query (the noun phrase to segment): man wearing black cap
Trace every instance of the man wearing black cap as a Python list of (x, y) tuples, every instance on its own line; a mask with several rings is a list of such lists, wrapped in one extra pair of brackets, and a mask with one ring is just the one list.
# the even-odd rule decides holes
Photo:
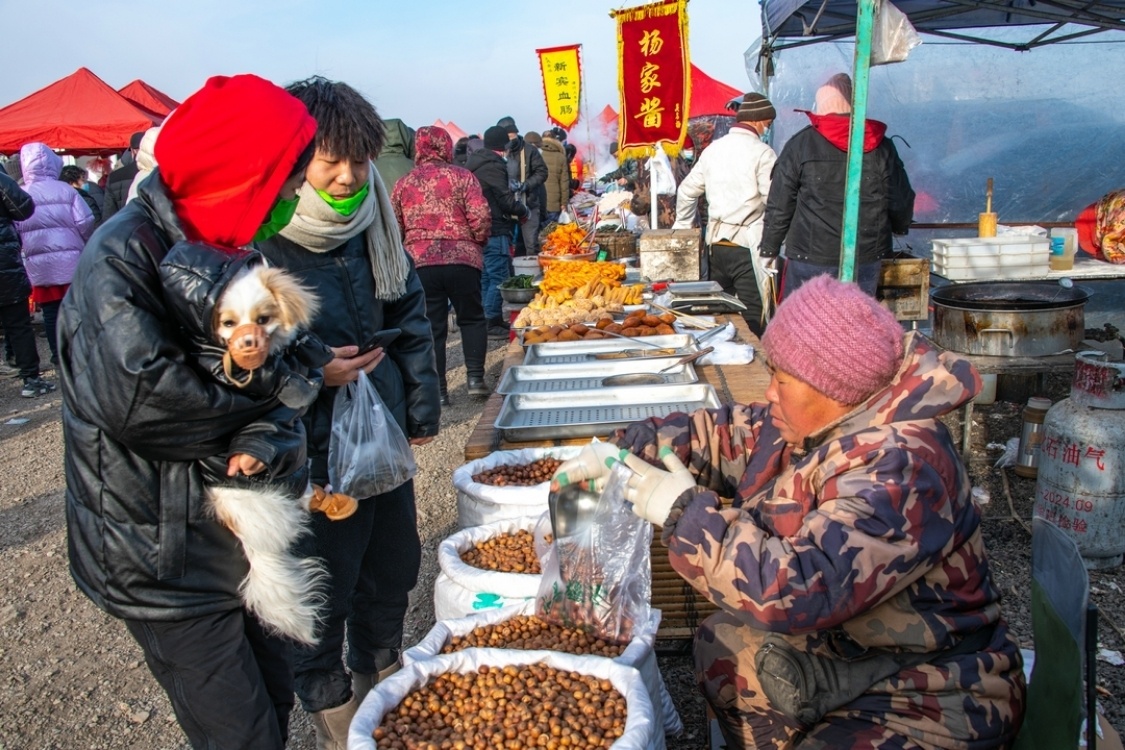
[(526, 141), (519, 134), (518, 128), (513, 118), (504, 116), (496, 125), (504, 130), (508, 139), (506, 150), (508, 179), (510, 187), (517, 200), (527, 208), (528, 220), (521, 224), (521, 241), (514, 254), (533, 256), (539, 253), (538, 228), (541, 206), (540, 188), (546, 183), (549, 173), (546, 163), (537, 148)]
[(481, 277), (482, 289), (482, 301), (488, 325), (489, 338), (508, 338), (508, 323), (502, 319), (502, 299), (498, 286), (511, 276), (511, 237), (517, 221), (522, 222), (528, 219), (528, 210), (513, 194), (509, 182), (507, 166), (504, 161), (504, 154), (509, 142), (508, 134), (502, 126), (492, 126), (485, 131), (483, 137), (484, 147), (469, 154), (466, 166), (479, 180), (491, 214), (490, 238), (484, 248), (484, 266)]
[(127, 201), (129, 188), (138, 172), (136, 158), (145, 132), (135, 132), (130, 138), (129, 161), (111, 172), (107, 179), (101, 221), (105, 221), (124, 206)]
[(760, 336), (764, 329), (763, 303), (766, 283), (766, 271), (756, 253), (761, 240), (763, 220), (776, 153), (760, 139), (775, 119), (775, 109), (768, 99), (757, 93), (745, 94), (737, 114), (737, 121), (727, 135), (714, 141), (700, 154), (694, 167), (678, 188), (675, 228), (690, 228), (696, 220), (698, 198), (706, 193), (708, 216), (705, 239), (708, 246), (711, 279), (719, 283), (727, 293), (735, 295), (748, 308), (743, 314), (751, 330)]

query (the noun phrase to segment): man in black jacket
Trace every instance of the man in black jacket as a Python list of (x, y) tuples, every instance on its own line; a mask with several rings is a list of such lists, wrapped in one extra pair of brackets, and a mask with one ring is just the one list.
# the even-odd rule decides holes
[(34, 200), (5, 172), (0, 171), (0, 323), (14, 356), (19, 375), (27, 386), (24, 391), (28, 396), (44, 395), (54, 388), (44, 382), (41, 388), (40, 363), (28, 305), (31, 288), (21, 256), (21, 239), (13, 222), (26, 220), (35, 212)]
[(305, 432), (287, 408), (279, 419), (280, 398), (253, 398), (225, 385), (191, 364), (192, 343), (170, 310), (158, 266), (172, 245), (187, 238), (237, 255), (259, 232), (277, 230), (269, 220), (294, 197), (311, 154), (316, 123), (301, 103), (272, 83), (251, 75), (213, 78), (184, 102), (164, 128), (155, 150), (161, 166), (141, 187), (137, 198), (101, 226), (84, 251), (58, 319), (69, 561), (77, 586), (108, 614), (122, 619), (144, 652), (149, 669), (166, 692), (192, 748), (283, 749), (293, 702), (292, 673), (285, 658), (287, 646), (244, 608), (239, 588), (249, 566), (236, 536), (217, 520), (207, 497), (202, 462), (219, 456), (229, 475), (269, 481), (306, 465)]
[[(765, 213), (763, 235), (759, 251), (767, 268), (778, 268), (781, 245), (785, 243), (783, 294), (790, 294), (812, 277), (825, 273), (838, 277), (850, 124), (851, 80), (844, 74), (838, 74), (817, 91), (816, 113), (806, 112), (812, 124), (794, 135), (785, 145), (775, 165)], [(856, 282), (869, 294), (875, 296), (882, 260), (892, 252), (892, 234), (906, 234), (912, 221), (914, 196), (905, 168), (892, 141), (885, 138), (886, 124), (869, 118), (865, 124), (856, 257)]]
[(130, 138), (129, 158), (128, 162), (109, 173), (106, 184), (102, 210), (102, 222), (106, 221), (126, 204), (130, 187), (139, 170), (136, 160), (140, 147), (144, 132), (136, 132)]
[(484, 132), (484, 148), (470, 154), (466, 166), (480, 182), (492, 216), (491, 236), (484, 248), (484, 267), (482, 275), (482, 300), (491, 338), (506, 339), (510, 333), (508, 323), (502, 319), (503, 302), (498, 286), (511, 276), (511, 237), (516, 223), (530, 222), (528, 209), (516, 198), (511, 189), (504, 156), (509, 140), (507, 132), (501, 126), (492, 126)]
[(509, 185), (517, 200), (527, 208), (528, 217), (526, 222), (520, 222), (520, 240), (515, 255), (535, 256), (539, 251), (538, 230), (541, 208), (541, 188), (545, 184), (549, 174), (546, 163), (538, 149), (520, 136), (514, 120), (510, 117), (505, 117), (498, 121), (497, 126), (503, 128), (509, 140), (506, 146), (507, 170)]

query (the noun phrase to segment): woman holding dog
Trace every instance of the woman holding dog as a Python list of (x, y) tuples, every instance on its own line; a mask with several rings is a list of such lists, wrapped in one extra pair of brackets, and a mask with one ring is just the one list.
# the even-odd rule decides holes
[[(274, 238), (260, 244), (261, 251), (273, 263), (296, 275), (326, 303), (312, 325), (312, 331), (335, 350), (337, 358), (324, 367), (325, 388), (305, 416), (313, 482), (325, 484), (334, 402), (339, 387), (355, 380), (360, 369), (370, 373), (380, 396), (412, 445), (428, 443), (439, 432), (440, 387), (423, 287), (402, 242), (388, 192), (372, 163), (384, 144), (384, 125), (372, 105), (350, 86), (316, 77), (288, 86), (317, 121), (316, 151), (292, 221)], [(375, 498), (359, 498), (359, 511), (345, 520), (331, 521), (318, 514), (312, 521), (313, 541), (308, 553), (325, 560), (331, 581), (318, 645), (294, 651), (295, 690), (304, 707), (313, 717), (319, 749), (344, 750), (350, 721), (364, 695), (379, 679), (397, 670), (409, 593), (416, 583), (421, 557), (412, 480)], [(380, 331), (395, 328), (402, 332), (385, 353), (380, 347), (361, 355), (358, 346)], [(347, 637), (347, 670), (342, 658)]]
[[(980, 377), (964, 357), (939, 351), (916, 333), (905, 335), (893, 315), (855, 286), (821, 275), (785, 299), (766, 329), (761, 343), (772, 375), (765, 404), (733, 405), (638, 422), (616, 435), (617, 448), (603, 443), (560, 466), (555, 486), (605, 476), (618, 460), (634, 471), (625, 494), (636, 514), (661, 527), (672, 565), (686, 580), (723, 609), (702, 623), (695, 638), (696, 678), (731, 748), (960, 748), (1007, 748), (1021, 725), (1025, 692), (1019, 648), (1000, 614), (1000, 594), (992, 579), (968, 475), (949, 433), (938, 418), (969, 401), (980, 389)], [(812, 696), (803, 702), (792, 688), (804, 679)]]
[(213, 516), (207, 497), (201, 461), (221, 455), (231, 477), (239, 472), (272, 478), (306, 462), (303, 426), (277, 417), (278, 399), (249, 397), (192, 365), (192, 344), (169, 307), (158, 267), (172, 245), (185, 239), (238, 253), (261, 231), (276, 231), (276, 209), (292, 201), (311, 157), (316, 123), (301, 102), (274, 84), (252, 75), (212, 78), (168, 117), (155, 150), (161, 166), (139, 185), (138, 196), (103, 224), (80, 255), (73, 283), (61, 306), (58, 329), (65, 446), (66, 504), (71, 572), (79, 588), (106, 612), (125, 621), (193, 747), (283, 750), (293, 701), (292, 673), (286, 658), (287, 643), (270, 633), (244, 609), (239, 587), (249, 568), (238, 539)]

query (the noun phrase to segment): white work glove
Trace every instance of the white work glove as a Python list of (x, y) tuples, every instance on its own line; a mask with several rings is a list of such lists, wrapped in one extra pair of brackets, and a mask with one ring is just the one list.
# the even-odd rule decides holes
[(565, 461), (557, 468), (552, 480), (551, 490), (556, 491), (563, 486), (586, 481), (590, 490), (595, 491), (602, 489), (615, 464), (632, 454), (610, 443), (596, 442), (585, 446), (575, 458)]
[(633, 513), (657, 526), (663, 526), (668, 517), (675, 502), (683, 493), (697, 485), (696, 479), (681, 462), (670, 447), (666, 446), (660, 449), (659, 456), (668, 471), (661, 470), (635, 457), (635, 461), (625, 460), (626, 465), (633, 470), (633, 474), (629, 477), (624, 497), (633, 504)]
[(762, 266), (766, 273), (772, 276), (778, 275), (781, 269), (782, 263), (782, 259), (780, 255), (775, 256), (761, 256)]

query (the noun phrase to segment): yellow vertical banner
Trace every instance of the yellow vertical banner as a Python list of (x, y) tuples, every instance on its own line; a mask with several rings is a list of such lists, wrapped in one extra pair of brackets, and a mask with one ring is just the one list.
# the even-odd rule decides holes
[(539, 57), (548, 121), (568, 130), (579, 118), (579, 104), (581, 92), (581, 64), (579, 52), (581, 44), (535, 50)]

